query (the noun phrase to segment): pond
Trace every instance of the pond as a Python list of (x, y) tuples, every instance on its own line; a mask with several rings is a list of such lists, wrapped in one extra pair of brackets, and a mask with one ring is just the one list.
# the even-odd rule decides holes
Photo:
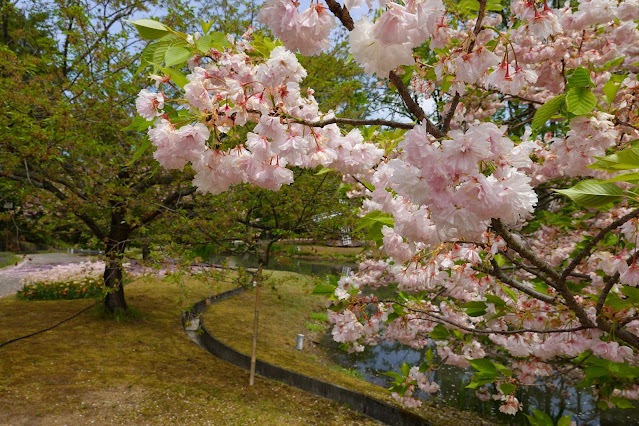
[[(561, 377), (554, 382), (556, 388), (552, 390), (542, 386), (528, 386), (518, 392), (517, 397), (523, 403), (528, 414), (532, 414), (532, 407), (548, 413), (555, 421), (562, 416), (571, 415), (578, 425), (596, 426), (639, 425), (639, 408), (629, 409), (612, 409), (604, 411), (597, 409), (595, 399), (590, 389), (567, 386)], [(350, 354), (340, 349), (328, 333), (322, 343), (328, 348), (333, 360), (344, 368), (357, 371), (362, 378), (372, 383), (388, 388), (391, 379), (382, 373), (390, 371), (400, 372), (401, 364), (420, 365), (427, 349), (418, 350), (396, 342), (383, 342), (376, 346), (367, 347), (364, 352)], [(472, 375), (470, 370), (444, 365), (435, 374), (434, 379), (442, 388), (433, 396), (420, 393), (420, 398), (429, 399), (461, 409), (474, 411), (484, 415), (496, 417), (498, 421), (505, 423), (529, 425), (521, 411), (515, 418), (498, 412), (499, 403), (495, 401), (482, 402), (474, 395), (474, 391), (465, 388)], [(321, 261), (283, 257), (272, 257), (268, 265), (268, 269), (298, 272), (307, 275), (325, 276), (329, 274), (336, 275), (356, 270), (357, 265), (340, 261)], [(257, 257), (251, 255), (237, 256), (229, 256), (219, 255), (208, 258), (211, 263), (221, 264), (226, 262), (228, 266), (239, 267), (258, 267)]]
[[(266, 269), (295, 272), (322, 277), (329, 275), (336, 275), (349, 273), (357, 268), (356, 263), (345, 263), (342, 261), (318, 260), (312, 260), (296, 258), (287, 256), (271, 256)], [(225, 264), (231, 267), (254, 268), (258, 268), (258, 261), (256, 256), (249, 254), (243, 255), (213, 255), (208, 258), (207, 261), (214, 264)]]
[[(639, 425), (639, 408), (629, 409), (610, 409), (605, 411), (599, 410), (595, 407), (596, 402), (591, 389), (567, 387), (561, 377), (555, 381), (556, 390), (552, 391), (544, 386), (529, 386), (518, 392), (517, 397), (531, 415), (532, 407), (548, 413), (555, 421), (562, 416), (571, 415), (578, 425)], [(340, 349), (328, 334), (322, 343), (330, 348), (333, 360), (344, 368), (356, 371), (366, 380), (384, 387), (389, 387), (390, 378), (382, 373), (389, 371), (399, 372), (404, 361), (411, 365), (419, 365), (425, 358), (426, 348), (418, 350), (396, 342), (383, 342), (378, 345), (367, 347), (364, 352), (350, 354)], [(432, 397), (421, 392), (420, 397), (437, 401), (460, 409), (474, 411), (484, 415), (494, 416), (501, 422), (515, 424), (529, 424), (521, 412), (516, 418), (498, 412), (499, 403), (495, 402), (482, 402), (474, 394), (473, 390), (464, 388), (472, 376), (472, 371), (458, 367), (445, 365), (435, 372), (434, 379), (442, 388)], [(439, 361), (436, 356), (434, 362)]]

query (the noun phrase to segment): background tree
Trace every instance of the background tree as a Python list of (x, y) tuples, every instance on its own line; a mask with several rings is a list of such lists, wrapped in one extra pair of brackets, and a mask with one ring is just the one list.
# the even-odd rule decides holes
[(49, 212), (77, 218), (95, 238), (97, 248), (103, 248), (107, 258), (104, 281), (108, 291), (105, 297), (105, 308), (111, 312), (126, 310), (122, 273), (122, 257), (125, 249), (138, 230), (178, 204), (184, 196), (195, 191), (186, 178), (157, 168), (149, 154), (131, 161), (142, 140), (138, 133), (122, 129), (131, 121), (133, 100), (142, 81), (135, 77), (135, 47), (140, 41), (122, 30), (123, 20), (137, 11), (146, 10), (142, 2), (74, 4), (57, 2), (36, 4), (25, 10), (15, 10), (8, 2), (3, 5), (3, 37), (6, 42), (0, 46), (2, 82), (0, 116), (0, 153), (3, 162), (2, 177), (17, 182), (35, 194), (49, 193), (40, 197)]

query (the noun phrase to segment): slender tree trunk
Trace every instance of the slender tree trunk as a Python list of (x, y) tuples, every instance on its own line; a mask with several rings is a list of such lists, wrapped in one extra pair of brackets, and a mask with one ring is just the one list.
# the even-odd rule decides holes
[(131, 227), (124, 220), (124, 215), (122, 209), (117, 209), (112, 212), (111, 219), (111, 227), (109, 236), (107, 240), (105, 253), (107, 258), (105, 267), (104, 278), (104, 283), (108, 290), (104, 300), (106, 311), (111, 313), (120, 312), (125, 312), (128, 308), (125, 299), (123, 285), (123, 256), (125, 248), (131, 232)]

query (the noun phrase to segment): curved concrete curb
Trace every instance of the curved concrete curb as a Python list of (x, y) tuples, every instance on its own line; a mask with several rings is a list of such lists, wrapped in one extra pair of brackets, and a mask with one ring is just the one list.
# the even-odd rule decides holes
[[(256, 373), (264, 377), (282, 382), (313, 394), (339, 402), (347, 404), (353, 409), (359, 411), (373, 419), (392, 425), (431, 425), (426, 420), (415, 414), (364, 394), (330, 383), (320, 380), (261, 361), (256, 360)], [(215, 356), (230, 363), (247, 370), (250, 368), (250, 357), (226, 345), (212, 336), (203, 323), (201, 316), (207, 309), (211, 305), (241, 293), (245, 290), (240, 287), (203, 300), (197, 303), (188, 311), (182, 313), (182, 322), (187, 335), (196, 343)]]

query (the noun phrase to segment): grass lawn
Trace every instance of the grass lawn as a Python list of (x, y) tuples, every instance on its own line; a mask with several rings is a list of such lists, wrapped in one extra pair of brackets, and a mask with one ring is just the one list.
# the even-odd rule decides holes
[[(384, 389), (348, 374), (330, 360), (319, 345), (313, 343), (321, 340), (329, 326), (324, 322), (321, 313), (325, 312), (325, 298), (309, 294), (314, 286), (307, 276), (293, 273), (276, 271), (264, 273), (271, 278), (266, 281), (261, 291), (260, 317), (258, 340), (258, 358), (271, 363), (349, 388), (358, 390), (380, 399), (391, 402), (390, 394)], [(249, 291), (214, 305), (207, 310), (203, 317), (205, 326), (214, 336), (233, 347), (247, 354), (251, 353), (255, 292)], [(450, 407), (425, 402), (418, 412), (435, 425), (477, 425), (489, 423), (469, 412), (462, 412)], [(306, 334), (304, 351), (300, 352), (295, 347), (297, 333)]]
[[(154, 279), (139, 279), (126, 287), (127, 302), (141, 312), (140, 318), (126, 322), (118, 322), (101, 318), (90, 310), (50, 331), (0, 348), (0, 424), (180, 424), (259, 425), (346, 424), (374, 424), (364, 416), (337, 404), (273, 381), (257, 377), (255, 387), (248, 387), (248, 373), (213, 357), (190, 341), (182, 330), (180, 319), (180, 307), (175, 302), (192, 303), (211, 294), (211, 289), (200, 282), (189, 281), (183, 292), (177, 285)], [(0, 298), (0, 342), (30, 333), (52, 325), (92, 304), (93, 300), (49, 301), (21, 301), (13, 297)], [(246, 318), (226, 317), (220, 327), (243, 329)], [(207, 326), (214, 332), (219, 326), (209, 319)], [(230, 288), (230, 284), (213, 289), (217, 292)], [(282, 303), (290, 303), (288, 296)]]
[(16, 253), (8, 252), (0, 252), (0, 268), (6, 267), (7, 266), (14, 265), (22, 260), (22, 257), (15, 254)]

